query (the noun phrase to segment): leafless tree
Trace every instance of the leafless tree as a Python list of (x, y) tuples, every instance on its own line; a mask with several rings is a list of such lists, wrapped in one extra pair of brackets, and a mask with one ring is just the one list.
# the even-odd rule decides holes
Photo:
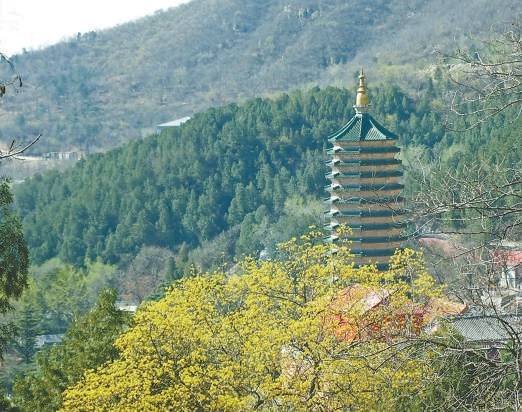
[(412, 198), (413, 207), (410, 216), (414, 226), (413, 235), (427, 233), (440, 233), (480, 237), (490, 242), (516, 238), (522, 233), (522, 172), (511, 165), (501, 164), (485, 164), (479, 161), (464, 165), (460, 170), (450, 170), (439, 161), (426, 164), (419, 161), (410, 172), (411, 178), (418, 183)]
[[(10, 59), (2, 53), (0, 51), (0, 63), (8, 67), (9, 76), (5, 79), (0, 79), (0, 100), (10, 90), (19, 90), (23, 85), (21, 75), (15, 71), (14, 65)], [(37, 137), (32, 139), (29, 143), (19, 143), (13, 138), (9, 146), (6, 150), (0, 150), (0, 160), (11, 158), (15, 158), (23, 153), (32, 146), (37, 143), (41, 136), (40, 134)]]
[(492, 38), (482, 41), (482, 46), (480, 50), (464, 50), (458, 49), (454, 54), (442, 56), (442, 62), (450, 79), (456, 87), (450, 98), (450, 107), (453, 117), (449, 117), (448, 126), (455, 130), (464, 130), (472, 128), (505, 110), (512, 107), (518, 110), (518, 116), (522, 108), (522, 24), (517, 19), (503, 34), (493, 33)]
[[(456, 171), (439, 161), (429, 162), (420, 161), (412, 166), (410, 178), (418, 184), (411, 192), (409, 235), (413, 238), (431, 238), (438, 241), (425, 243), (432, 267), (449, 285), (449, 292), (454, 298), (466, 303), (470, 310), (464, 318), (450, 320), (451, 328), (461, 325), (459, 333), (418, 340), (434, 353), (434, 362), (439, 365), (438, 378), (443, 389), (439, 394), (441, 410), (520, 410), (522, 406), (522, 319), (518, 312), (522, 309), (522, 285), (510, 285), (506, 278), (506, 266), (513, 253), (506, 245), (515, 244), (522, 239), (522, 171), (514, 164), (475, 161), (460, 165)], [(517, 20), (503, 33), (484, 42), (482, 50), (460, 51), (443, 57), (444, 68), (454, 87), (448, 103), (448, 128), (453, 131), (463, 131), (475, 127), (508, 110), (516, 120), (522, 110), (522, 56), (521, 25)]]

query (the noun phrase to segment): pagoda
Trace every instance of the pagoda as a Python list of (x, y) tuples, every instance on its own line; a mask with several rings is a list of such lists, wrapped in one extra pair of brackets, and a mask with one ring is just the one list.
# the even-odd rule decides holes
[[(331, 194), (326, 200), (328, 207), (326, 214), (329, 222), (326, 227), (331, 231), (327, 240), (333, 243), (339, 242), (340, 237), (351, 242), (351, 250), (355, 257), (356, 266), (374, 264), (380, 269), (387, 269), (390, 258), (401, 245), (403, 224), (400, 218), (403, 214), (402, 181), (402, 162), (395, 157), (401, 151), (397, 146), (398, 137), (378, 123), (369, 113), (369, 102), (365, 82), (365, 75), (361, 69), (359, 77), (354, 117), (339, 130), (330, 136), (328, 140), (332, 147), (327, 152), (329, 158), (327, 163), (331, 170), (326, 176), (331, 182), (325, 189)], [(338, 229), (342, 226), (349, 228), (348, 233), (341, 234)]]

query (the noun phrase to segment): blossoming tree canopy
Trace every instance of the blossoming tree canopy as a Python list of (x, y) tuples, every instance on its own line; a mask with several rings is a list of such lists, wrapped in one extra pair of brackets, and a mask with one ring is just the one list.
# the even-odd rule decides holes
[(442, 299), (442, 290), (426, 272), (418, 255), (410, 250), (401, 251), (393, 257), (389, 270), (382, 272), (371, 266), (355, 268), (347, 247), (337, 247), (337, 254), (328, 253), (331, 246), (319, 242), (321, 233), (313, 233), (280, 245), (280, 259), (259, 261), (245, 258), (235, 274), (216, 272), (190, 277), (176, 283), (162, 300), (147, 305), (135, 315), (135, 325), (115, 342), (121, 353), (120, 358), (86, 374), (81, 382), (65, 391), (63, 410), (219, 410), (224, 411), (289, 409), (294, 410), (327, 410), (353, 408), (368, 411), (386, 405), (415, 405), (423, 391), (423, 382), (430, 377), (430, 367), (404, 345), (396, 344), (423, 333), (422, 326), (434, 316), (425, 315), (435, 299)]

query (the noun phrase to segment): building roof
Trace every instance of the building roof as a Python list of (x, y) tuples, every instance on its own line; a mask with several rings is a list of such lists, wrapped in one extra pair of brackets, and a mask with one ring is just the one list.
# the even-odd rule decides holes
[(384, 140), (391, 139), (396, 140), (398, 136), (388, 130), (374, 119), (369, 113), (357, 113), (349, 122), (336, 132), (329, 136), (328, 140), (332, 143), (339, 140), (357, 141), (364, 140)]
[(60, 343), (64, 335), (62, 334), (52, 334), (48, 335), (37, 335), (35, 338), (35, 346), (36, 348), (40, 348), (46, 345), (57, 344), (55, 343)]
[(161, 128), (175, 127), (179, 126), (191, 119), (189, 118), (191, 117), (188, 116), (184, 117), (177, 119), (164, 123), (157, 125), (157, 128), (163, 129)]
[(495, 316), (467, 316), (457, 317), (451, 320), (451, 324), (454, 328), (464, 339), (467, 343), (480, 342), (504, 342), (512, 338), (507, 328), (503, 322), (505, 322), (514, 329), (515, 333), (520, 334), (522, 331), (522, 317), (513, 315), (506, 315), (501, 317)]
[(376, 121), (368, 112), (370, 106), (365, 81), (366, 78), (362, 69), (359, 76), (359, 87), (357, 90), (356, 103), (354, 106), (356, 114), (349, 122), (336, 132), (329, 136), (328, 140), (332, 143), (339, 140), (357, 141), (366, 140), (386, 140), (391, 139), (396, 140), (397, 136)]
[(522, 250), (497, 250), (492, 252), (495, 265), (504, 266), (514, 268), (518, 266), (522, 265)]
[(133, 303), (125, 302), (117, 302), (116, 305), (117, 309), (128, 312), (133, 313), (135, 313), (137, 310), (138, 305)]
[[(467, 309), (466, 305), (451, 301), (443, 297), (433, 298), (424, 304), (416, 304), (410, 303), (400, 307), (390, 306), (393, 293), (383, 287), (359, 285), (355, 284), (342, 291), (334, 298), (330, 307), (330, 320), (336, 324), (336, 335), (341, 339), (350, 341), (357, 340), (365, 340), (369, 338), (380, 338), (388, 336), (391, 340), (398, 330), (409, 326), (414, 334), (420, 334), (425, 326), (443, 317), (460, 315)], [(378, 316), (360, 316), (373, 311)], [(380, 319), (378, 313), (379, 309), (384, 309), (380, 314)], [(407, 325), (408, 320), (412, 322)]]

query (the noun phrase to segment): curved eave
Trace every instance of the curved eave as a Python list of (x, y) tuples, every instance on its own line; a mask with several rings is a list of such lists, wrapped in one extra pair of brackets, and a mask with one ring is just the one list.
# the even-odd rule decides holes
[(336, 190), (340, 190), (343, 188), (338, 184), (337, 184), (332, 187), (332, 185), (328, 185), (324, 186), (324, 191), (329, 192), (335, 192)]
[(347, 224), (345, 225), (353, 230), (360, 230), (364, 231), (394, 229), (400, 229), (404, 227), (404, 223), (393, 222), (395, 223), (382, 223), (360, 224)]
[(368, 178), (391, 177), (402, 177), (404, 173), (400, 170), (394, 170), (390, 171), (365, 172), (351, 173), (331, 172), (324, 175), (328, 178)]
[(342, 160), (342, 164), (350, 165), (354, 164), (362, 166), (366, 166), (377, 165), (375, 166), (384, 165), (401, 165), (402, 161), (398, 159), (344, 159), (346, 160)]
[[(362, 191), (373, 191), (377, 192), (381, 191), (403, 189), (404, 185), (402, 184), (395, 183), (393, 184), (384, 184), (370, 185), (352, 184), (348, 184), (340, 185), (335, 188), (330, 188), (334, 190), (351, 189), (356, 189)], [(325, 189), (327, 190), (328, 185)]]
[(330, 236), (324, 237), (323, 240), (324, 241), (328, 243), (334, 243), (338, 241), (338, 236), (332, 235)]
[[(397, 249), (392, 249), (388, 248), (384, 249), (376, 249), (370, 250), (364, 249), (350, 248), (350, 253), (356, 257), (373, 257), (380, 258), (378, 257), (388, 258), (394, 255)], [(337, 243), (339, 240), (339, 238), (334, 236), (329, 236), (322, 239), (328, 243)]]
[(378, 257), (393, 256), (395, 253), (396, 249), (370, 249), (372, 250), (366, 249), (360, 249), (352, 248), (354, 249), (350, 249), (351, 253), (352, 253), (358, 256), (365, 257)]
[(404, 198), (400, 196), (387, 198), (388, 197), (379, 197), (374, 200), (365, 198), (355, 198), (343, 199), (337, 196), (332, 196), (323, 200), (327, 203), (347, 204), (354, 205), (368, 204), (369, 205), (379, 205), (391, 203), (396, 204), (404, 201)]
[(343, 236), (343, 239), (346, 240), (356, 243), (376, 243), (397, 242), (403, 242), (407, 239), (406, 238), (402, 236), (386, 237), (365, 237)]
[(328, 141), (332, 143), (339, 140), (353, 141), (362, 140), (397, 140), (399, 137), (387, 129), (378, 122), (368, 113), (358, 113), (348, 123), (328, 137)]
[(332, 166), (342, 163), (340, 159), (330, 159), (325, 161), (324, 160), (324, 164), (331, 167)]
[(366, 210), (338, 211), (333, 212), (329, 211), (325, 212), (325, 215), (335, 216), (342, 217), (390, 217), (404, 215), (405, 211), (400, 209), (398, 210), (378, 210), (374, 211), (370, 210)]
[(355, 150), (348, 150), (340, 148), (339, 147), (327, 149), (326, 152), (329, 155), (340, 154), (344, 154), (379, 153), (400, 153), (400, 148), (396, 146), (385, 146), (383, 147), (360, 147)]
[[(378, 243), (399, 242), (403, 242), (408, 239), (404, 236), (396, 235), (398, 236), (363, 236), (357, 235), (359, 236), (349, 235), (343, 235), (341, 239), (356, 243)], [(336, 223), (324, 224), (323, 227), (326, 230), (334, 230), (340, 227), (340, 224)], [(334, 236), (339, 237), (337, 234)]]

